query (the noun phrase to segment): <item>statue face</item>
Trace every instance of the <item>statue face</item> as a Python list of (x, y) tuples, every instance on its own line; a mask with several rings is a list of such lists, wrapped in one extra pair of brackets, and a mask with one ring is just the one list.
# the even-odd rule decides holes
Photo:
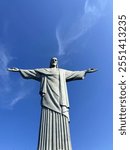
[(52, 57), (54, 58), (51, 58), (51, 62), (50, 63), (51, 67), (57, 67), (58, 65), (58, 59), (56, 57)]

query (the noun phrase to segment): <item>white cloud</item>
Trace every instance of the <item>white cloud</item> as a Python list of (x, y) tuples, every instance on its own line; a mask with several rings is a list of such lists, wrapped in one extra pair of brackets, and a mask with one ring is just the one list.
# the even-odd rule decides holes
[[(28, 87), (26, 81), (23, 80), (25, 79), (23, 79), (17, 80), (17, 83), (15, 83), (17, 88), (17, 93), (16, 90), (12, 89), (14, 92), (13, 96), (12, 96), (8, 105), (8, 107), (13, 108), (18, 102), (22, 100), (31, 92), (33, 88), (32, 87)], [(20, 78), (22, 78), (21, 75)]]
[[(58, 43), (59, 48), (58, 53), (59, 56), (63, 55), (68, 51), (66, 50), (69, 44), (70, 44), (79, 38), (88, 31), (91, 27), (95, 25), (95, 24), (102, 15), (107, 2), (107, 0), (96, 0), (96, 1), (92, 3), (91, 0), (86, 0), (84, 4), (84, 8), (83, 8), (79, 11), (81, 12), (77, 18), (72, 18), (72, 21), (70, 25), (69, 22), (68, 22), (64, 20), (61, 21), (58, 25), (56, 29), (56, 36)], [(65, 23), (67, 27), (66, 29), (65, 27)]]
[(15, 97), (15, 98), (12, 99), (9, 105), (11, 108), (17, 103), (21, 100), (25, 98), (24, 97), (28, 94), (24, 91), (22, 91), (18, 93)]
[(15, 84), (14, 81), (10, 76), (10, 73), (7, 69), (11, 60), (13, 60), (13, 57), (9, 54), (7, 49), (1, 44), (0, 45), (0, 103), (2, 107), (7, 108), (13, 108), (17, 102), (18, 103), (21, 100), (25, 98), (28, 93), (31, 93), (29, 92), (33, 89), (27, 89), (27, 86), (25, 86), (25, 82), (22, 78), (20, 79), (15, 79)]
[(2, 45), (0, 45), (0, 78), (1, 82), (0, 87), (0, 91), (9, 91), (10, 90), (9, 83), (10, 82), (9, 79), (9, 72), (7, 71), (7, 67), (9, 63), (12, 59), (12, 58), (7, 52), (6, 48)]

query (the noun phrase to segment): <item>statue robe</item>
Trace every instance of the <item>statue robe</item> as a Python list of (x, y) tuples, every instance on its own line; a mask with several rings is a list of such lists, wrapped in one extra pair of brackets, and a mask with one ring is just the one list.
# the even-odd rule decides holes
[(41, 119), (40, 124), (39, 137), (38, 150), (72, 150), (70, 135), (69, 126), (69, 102), (66, 82), (70, 81), (75, 80), (83, 79), (86, 73), (84, 72), (87, 70), (83, 71), (72, 71), (56, 68), (39, 68), (41, 69), (27, 70), (20, 69), (20, 72), (23, 77), (27, 79), (32, 79), (36, 80), (40, 82), (40, 86), (41, 104), (42, 108), (41, 113)]

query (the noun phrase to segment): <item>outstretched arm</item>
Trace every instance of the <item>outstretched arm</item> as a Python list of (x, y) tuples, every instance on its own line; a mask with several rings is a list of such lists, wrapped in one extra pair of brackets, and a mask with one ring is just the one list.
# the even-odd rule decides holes
[(92, 68), (90, 68), (86, 70), (86, 73), (92, 73), (97, 71), (99, 70)]
[(28, 79), (33, 79), (39, 81), (40, 81), (40, 77), (41, 77), (39, 73), (38, 73), (34, 70), (32, 70), (28, 69), (30, 70), (26, 69), (28, 70), (16, 68), (9, 68), (6, 70), (13, 72), (19, 72), (22, 76), (23, 78)]
[(6, 70), (13, 72), (19, 72), (21, 70), (17, 68), (9, 68)]
[(65, 74), (66, 80), (67, 81), (77, 80), (84, 79), (84, 77), (85, 77), (87, 73), (92, 73), (97, 71), (97, 69), (90, 68), (92, 69), (88, 69), (81, 71), (73, 71), (65, 70)]

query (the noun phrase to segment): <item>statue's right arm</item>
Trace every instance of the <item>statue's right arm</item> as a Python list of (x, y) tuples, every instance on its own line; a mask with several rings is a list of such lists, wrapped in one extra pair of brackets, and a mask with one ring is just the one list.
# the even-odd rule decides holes
[(32, 69), (26, 69), (12, 68), (8, 68), (8, 71), (15, 72), (19, 72), (22, 76), (23, 78), (28, 79), (33, 79), (39, 81), (40, 81), (41, 76), (39, 76), (41, 75), (34, 70)]
[(13, 72), (19, 72), (21, 70), (18, 68), (9, 68), (6, 70)]

